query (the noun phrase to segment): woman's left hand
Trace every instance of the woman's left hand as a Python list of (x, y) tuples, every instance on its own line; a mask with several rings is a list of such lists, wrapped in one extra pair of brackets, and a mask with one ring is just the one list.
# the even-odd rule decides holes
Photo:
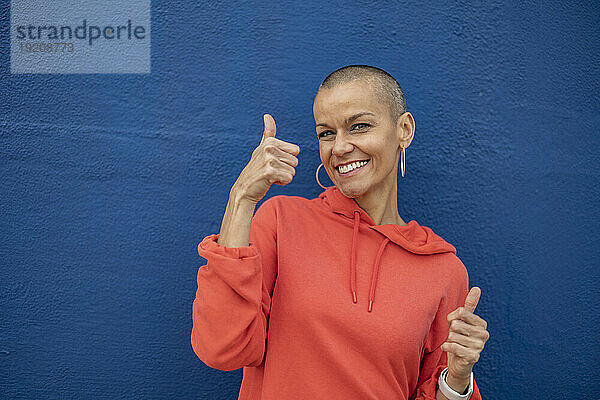
[(448, 376), (456, 380), (469, 380), (473, 365), (479, 360), (480, 354), (490, 336), (487, 330), (487, 322), (473, 313), (479, 300), (482, 290), (478, 287), (472, 287), (466, 298), (464, 307), (459, 307), (455, 310), (447, 315), (447, 319), (449, 326), (449, 334), (447, 340), (441, 346), (442, 350), (447, 352), (448, 364)]

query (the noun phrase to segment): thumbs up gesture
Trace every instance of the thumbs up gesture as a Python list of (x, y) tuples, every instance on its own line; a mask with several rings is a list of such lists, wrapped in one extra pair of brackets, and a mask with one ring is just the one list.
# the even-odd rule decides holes
[(449, 332), (447, 340), (441, 346), (442, 350), (447, 352), (448, 364), (448, 370), (447, 381), (468, 382), (474, 364), (479, 360), (480, 354), (490, 336), (487, 330), (487, 322), (480, 317), (474, 314), (475, 309), (480, 298), (481, 290), (479, 287), (472, 287), (466, 298), (464, 307), (459, 307), (447, 315), (447, 319), (449, 326)]
[(263, 114), (264, 129), (260, 143), (254, 150), (250, 160), (238, 177), (232, 189), (239, 198), (256, 204), (264, 197), (272, 184), (285, 185), (291, 182), (295, 174), (295, 169), (298, 164), (298, 156), (300, 149), (298, 145), (286, 142), (280, 139), (276, 138), (276, 126), (274, 118), (269, 114)]

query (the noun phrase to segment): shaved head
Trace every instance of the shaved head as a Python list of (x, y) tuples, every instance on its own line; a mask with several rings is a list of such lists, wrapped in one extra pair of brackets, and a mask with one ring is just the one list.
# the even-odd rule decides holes
[(379, 68), (366, 65), (349, 65), (338, 69), (329, 74), (320, 85), (317, 94), (323, 89), (331, 89), (341, 84), (359, 80), (365, 83), (374, 90), (377, 97), (388, 106), (392, 120), (395, 124), (399, 117), (406, 112), (406, 107), (405, 100), (402, 88), (394, 78), (387, 72)]

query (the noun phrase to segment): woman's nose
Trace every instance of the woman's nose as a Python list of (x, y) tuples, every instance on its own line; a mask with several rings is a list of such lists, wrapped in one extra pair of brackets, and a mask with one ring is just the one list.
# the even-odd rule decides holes
[(347, 153), (351, 152), (354, 148), (353, 144), (348, 141), (343, 133), (341, 134), (336, 134), (336, 136), (332, 150), (332, 153), (338, 157), (340, 157)]

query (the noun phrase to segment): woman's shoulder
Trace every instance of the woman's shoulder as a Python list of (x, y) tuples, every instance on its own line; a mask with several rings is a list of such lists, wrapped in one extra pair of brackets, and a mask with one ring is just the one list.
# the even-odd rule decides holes
[(293, 207), (304, 207), (309, 206), (313, 207), (318, 206), (317, 203), (320, 199), (318, 198), (311, 198), (311, 199), (297, 195), (274, 195), (263, 201), (261, 205), (265, 205), (267, 207), (288, 208)]
[(258, 206), (255, 214), (260, 218), (268, 218), (273, 220), (277, 220), (281, 224), (298, 222), (304, 219), (313, 217), (322, 210), (322, 205), (319, 198), (311, 199), (296, 195), (274, 195), (265, 200)]

